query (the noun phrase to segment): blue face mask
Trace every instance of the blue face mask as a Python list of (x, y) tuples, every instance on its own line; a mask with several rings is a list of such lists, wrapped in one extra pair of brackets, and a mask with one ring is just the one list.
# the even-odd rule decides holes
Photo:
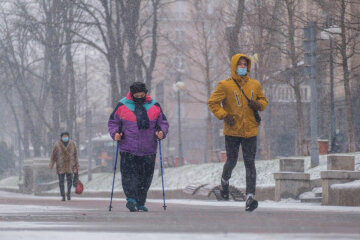
[(63, 137), (62, 140), (64, 142), (68, 142), (69, 140), (69, 138), (67, 137)]
[(247, 73), (247, 69), (245, 68), (237, 68), (237, 69), (236, 73), (241, 76), (245, 76)]

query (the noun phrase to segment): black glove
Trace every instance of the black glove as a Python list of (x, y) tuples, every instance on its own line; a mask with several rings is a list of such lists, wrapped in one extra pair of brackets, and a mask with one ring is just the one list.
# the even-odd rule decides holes
[(253, 111), (257, 111), (260, 110), (261, 106), (261, 104), (256, 100), (249, 100), (248, 105)]
[(224, 118), (225, 124), (226, 122), (229, 126), (233, 126), (235, 122), (235, 120), (233, 116), (229, 114)]

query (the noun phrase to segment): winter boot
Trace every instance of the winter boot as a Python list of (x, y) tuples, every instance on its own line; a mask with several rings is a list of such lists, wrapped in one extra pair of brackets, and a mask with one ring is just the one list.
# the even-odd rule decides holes
[(65, 194), (64, 196), (63, 194), (61, 202), (62, 201), (66, 201), (65, 198)]
[(71, 200), (71, 195), (69, 193), (67, 196), (67, 200)]
[(128, 198), (127, 201), (126, 206), (129, 210), (130, 212), (134, 212), (138, 211), (137, 207), (136, 207), (137, 205), (136, 200), (132, 198)]
[(224, 201), (225, 200), (229, 200), (229, 180), (224, 180), (222, 177), (221, 182), (221, 187), (222, 189), (220, 190), (220, 194)]
[(137, 207), (138, 211), (147, 212), (148, 212), (148, 208), (143, 205)]
[(251, 211), (250, 212), (254, 210), (258, 207), (258, 201), (256, 200), (251, 196), (250, 195), (246, 201), (246, 206), (245, 210), (247, 211)]

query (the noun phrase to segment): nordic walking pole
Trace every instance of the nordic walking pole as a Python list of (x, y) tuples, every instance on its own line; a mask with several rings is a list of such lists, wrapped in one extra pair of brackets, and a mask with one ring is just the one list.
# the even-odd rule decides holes
[(163, 206), (165, 212), (167, 205), (166, 207), (165, 198), (164, 184), (163, 175), (163, 170), (162, 157), (161, 144), (161, 140), (159, 140), (159, 146), (160, 162), (161, 173), (162, 183), (162, 187), (163, 199), (163, 203), (164, 205)]
[(120, 142), (118, 140), (117, 145), (117, 147), (115, 160), (114, 169), (113, 181), (112, 185), (111, 198), (109, 207), (109, 211), (111, 211), (112, 207), (113, 189), (114, 191), (115, 176), (116, 172), (117, 162), (119, 150), (119, 146)]

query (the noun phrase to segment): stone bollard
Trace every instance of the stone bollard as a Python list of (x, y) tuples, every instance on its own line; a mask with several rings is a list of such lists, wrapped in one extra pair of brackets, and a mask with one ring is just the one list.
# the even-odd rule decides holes
[[(325, 205), (339, 205), (336, 201), (334, 190), (330, 189), (333, 184), (337, 184), (350, 182), (355, 180), (360, 179), (360, 172), (358, 171), (347, 171), (331, 170), (329, 171), (321, 171), (322, 187), (322, 204)], [(353, 196), (349, 195), (350, 198), (355, 196)]]
[(280, 172), (274, 173), (275, 185), (275, 201), (279, 201), (283, 198), (291, 198), (298, 199), (300, 194), (310, 190), (310, 174), (304, 172), (304, 159), (280, 159)]
[(26, 160), (24, 161), (23, 170), (23, 192), (26, 193), (33, 193), (34, 185), (34, 174), (32, 164), (32, 160)]
[(304, 172), (304, 160), (302, 159), (280, 159), (280, 172)]
[(355, 160), (354, 156), (340, 155), (328, 155), (327, 160), (327, 170), (343, 170), (354, 171), (355, 161)]
[(347, 155), (328, 155), (327, 164), (327, 171), (321, 171), (322, 187), (322, 205), (339, 205), (336, 201), (334, 193), (331, 189), (331, 185), (345, 183), (360, 179), (360, 172), (354, 171), (355, 167), (355, 157)]

